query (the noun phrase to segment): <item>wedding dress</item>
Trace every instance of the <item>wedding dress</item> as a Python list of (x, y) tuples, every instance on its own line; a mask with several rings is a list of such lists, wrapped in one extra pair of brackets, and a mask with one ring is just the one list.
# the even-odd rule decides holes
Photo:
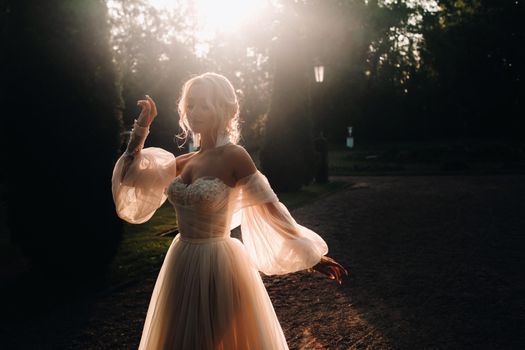
[[(239, 180), (233, 188), (213, 176), (201, 177), (186, 185), (176, 173), (175, 156), (162, 148), (151, 147), (140, 150), (123, 178), (123, 154), (116, 163), (113, 171), (112, 188), (117, 214), (129, 223), (143, 223), (150, 219), (156, 210), (168, 199), (175, 209), (179, 231), (169, 246), (152, 293), (138, 350), (199, 349), (249, 350), (253, 349), (270, 350), (288, 349), (285, 337), (259, 273), (271, 274), (284, 274), (313, 267), (328, 250), (326, 243), (318, 234), (296, 223), (287, 209), (278, 199), (265, 176), (259, 170)], [(230, 230), (241, 224), (242, 242), (230, 236)]]

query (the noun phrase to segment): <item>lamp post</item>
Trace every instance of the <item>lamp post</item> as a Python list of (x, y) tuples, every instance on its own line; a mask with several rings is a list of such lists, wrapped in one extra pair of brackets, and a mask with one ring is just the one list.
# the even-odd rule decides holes
[[(314, 66), (315, 82), (316, 80), (317, 85), (321, 85), (323, 83), (324, 79), (324, 67), (325, 66), (321, 65)], [(317, 127), (319, 128), (319, 132), (322, 136), (323, 134), (323, 125), (322, 116), (320, 112), (320, 107), (319, 109), (318, 107), (317, 114), (318, 123)], [(318, 95), (318, 99), (320, 99)], [(319, 107), (319, 103), (318, 106)]]
[[(328, 148), (327, 141), (323, 133), (323, 117), (320, 108), (317, 109), (317, 114), (319, 133), (315, 140), (315, 148), (317, 155), (317, 160), (316, 173), (315, 177), (317, 183), (324, 183), (328, 182), (328, 161), (327, 156)], [(322, 84), (324, 80), (324, 65), (315, 65), (314, 68), (315, 80), (318, 85)]]

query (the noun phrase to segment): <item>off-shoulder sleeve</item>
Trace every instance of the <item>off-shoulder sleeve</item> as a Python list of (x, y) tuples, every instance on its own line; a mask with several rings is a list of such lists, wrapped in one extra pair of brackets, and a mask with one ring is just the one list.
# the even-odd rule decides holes
[[(176, 175), (176, 165), (175, 156), (171, 153), (161, 148), (153, 147), (149, 147), (143, 149), (135, 155), (133, 159), (124, 154), (118, 159), (114, 167), (112, 178), (112, 193), (118, 216), (128, 222), (136, 224), (143, 223), (149, 220), (155, 212), (167, 199), (166, 188)], [(125, 171), (126, 163), (132, 160), (127, 170)]]
[(318, 263), (323, 255), (327, 254), (328, 250), (326, 242), (315, 232), (297, 223), (291, 215), (285, 205), (281, 203), (271, 187), (267, 179), (260, 171), (256, 172), (240, 180), (237, 185), (239, 189), (234, 208), (234, 216), (240, 217), (241, 230), (243, 243), (248, 253), (258, 270), (268, 275), (284, 274), (309, 268)]

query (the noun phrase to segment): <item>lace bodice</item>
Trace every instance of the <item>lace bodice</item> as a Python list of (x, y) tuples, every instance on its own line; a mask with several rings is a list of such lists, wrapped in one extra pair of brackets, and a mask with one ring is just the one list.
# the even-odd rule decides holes
[(219, 178), (211, 176), (206, 176), (198, 178), (191, 184), (184, 183), (181, 176), (179, 175), (171, 182), (166, 191), (169, 201), (174, 205), (194, 206), (196, 208), (207, 210), (220, 210), (221, 204), (223, 205), (227, 203), (227, 199), (232, 189)]
[(177, 221), (181, 237), (190, 240), (201, 240), (213, 238), (224, 238), (229, 236), (229, 231), (231, 219), (231, 215), (228, 205), (230, 203), (229, 198), (234, 189), (225, 184), (221, 179), (211, 176), (200, 177), (190, 184), (183, 183), (181, 176), (177, 176), (166, 189), (166, 193), (168, 199), (175, 209), (177, 214)]

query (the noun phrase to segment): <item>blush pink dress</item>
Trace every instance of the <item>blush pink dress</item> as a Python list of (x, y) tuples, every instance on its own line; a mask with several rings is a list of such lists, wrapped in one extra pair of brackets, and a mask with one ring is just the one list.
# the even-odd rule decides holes
[[(276, 350), (288, 348), (283, 332), (261, 278), (259, 271), (267, 275), (284, 274), (313, 267), (328, 250), (326, 242), (313, 231), (296, 223), (287, 209), (278, 199), (265, 176), (259, 170), (241, 179), (232, 188), (216, 177), (202, 177), (187, 185), (176, 174), (175, 155), (163, 149), (150, 146), (139, 151), (123, 179), (123, 155), (115, 164), (112, 181), (113, 195), (118, 216), (131, 223), (143, 223), (150, 219), (167, 198), (175, 209), (179, 231), (169, 247), (156, 281), (147, 312), (139, 347), (140, 350), (204, 349), (247, 350), (253, 349)], [(242, 242), (230, 236), (230, 230), (241, 224)]]

